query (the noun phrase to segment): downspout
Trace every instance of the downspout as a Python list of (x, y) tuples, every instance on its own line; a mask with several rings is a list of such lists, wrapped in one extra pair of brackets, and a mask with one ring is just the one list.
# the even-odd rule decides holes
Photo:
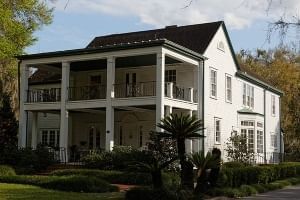
[[(205, 92), (204, 87), (205, 89), (204, 85), (205, 81), (204, 74), (205, 72), (204, 65), (205, 67), (204, 60), (202, 60), (202, 106), (201, 104), (202, 108), (202, 113), (203, 127), (205, 127), (204, 111), (205, 105), (204, 107), (205, 103), (204, 105), (205, 98), (204, 97)], [(202, 141), (203, 153), (205, 152), (205, 141), (204, 143), (205, 137), (203, 137)], [(205, 130), (203, 130), (203, 136), (204, 136)]]
[[(18, 65), (18, 80), (17, 78), (18, 84), (18, 99), (19, 113), (20, 111), (20, 68), (21, 60), (19, 60)], [(19, 116), (18, 117), (19, 119)]]
[(267, 163), (266, 154), (266, 91), (264, 88), (264, 161), (265, 165)]
[(280, 158), (279, 162), (283, 162), (284, 161), (283, 152), (284, 154), (283, 149), (283, 143), (282, 145), (283, 139), (281, 129), (281, 97), (279, 97), (279, 126), (280, 142), (280, 152), (279, 154)]

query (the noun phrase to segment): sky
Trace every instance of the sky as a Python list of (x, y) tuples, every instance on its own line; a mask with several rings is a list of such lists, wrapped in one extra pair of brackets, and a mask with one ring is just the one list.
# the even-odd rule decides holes
[[(34, 34), (39, 39), (36, 43), (25, 50), (28, 54), (79, 48), (84, 48), (94, 37), (104, 35), (161, 28), (170, 25), (182, 25), (197, 24), (223, 20), (227, 28), (235, 51), (237, 52), (242, 49), (249, 50), (254, 50), (258, 48), (268, 49), (275, 46), (279, 43), (278, 36), (274, 33), (270, 44), (267, 40), (268, 23), (276, 21), (281, 17), (289, 18), (295, 16), (300, 16), (300, 0), (193, 0), (190, 5), (190, 0), (53, 0), (47, 3), (49, 6), (54, 8), (54, 13), (53, 24), (43, 27)], [(299, 35), (290, 32), (286, 37), (292, 40)]]

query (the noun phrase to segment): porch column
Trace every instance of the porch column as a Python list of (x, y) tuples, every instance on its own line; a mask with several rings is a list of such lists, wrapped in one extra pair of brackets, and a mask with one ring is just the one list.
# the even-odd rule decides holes
[(34, 150), (37, 146), (37, 142), (38, 128), (38, 112), (32, 112), (32, 124), (31, 139), (31, 146)]
[(114, 109), (112, 106), (112, 100), (114, 97), (114, 93), (115, 73), (115, 58), (113, 57), (108, 57), (107, 60), (107, 95), (106, 114), (106, 131), (105, 150), (108, 151), (112, 151), (114, 144)]
[(171, 106), (165, 106), (166, 110), (165, 111), (165, 116), (170, 116), (168, 115), (172, 114), (173, 107)]
[(61, 155), (61, 161), (67, 162), (68, 160), (68, 145), (69, 125), (69, 114), (67, 109), (66, 108), (66, 103), (68, 99), (69, 78), (70, 72), (70, 63), (66, 62), (63, 62), (62, 65), (62, 72), (61, 91), (61, 104), (60, 123), (60, 147), (65, 149), (65, 154), (64, 156), (62, 152)]
[[(186, 139), (185, 142), (186, 149), (186, 153), (190, 153), (189, 154), (193, 152), (193, 140), (191, 139)], [(193, 112), (194, 111), (190, 110), (188, 111), (188, 115), (192, 117), (193, 116)]]
[[(161, 120), (164, 116), (164, 101), (165, 83), (165, 53), (161, 51), (157, 53), (156, 70), (156, 124), (160, 123)], [(156, 127), (157, 132), (158, 131), (162, 131), (161, 128)]]
[(20, 65), (20, 106), (19, 125), (18, 146), (22, 148), (26, 147), (27, 133), (27, 119), (28, 121), (27, 114), (27, 110), (26, 112), (24, 108), (24, 104), (27, 100), (28, 82), (29, 73), (29, 69), (28, 66), (22, 63)]

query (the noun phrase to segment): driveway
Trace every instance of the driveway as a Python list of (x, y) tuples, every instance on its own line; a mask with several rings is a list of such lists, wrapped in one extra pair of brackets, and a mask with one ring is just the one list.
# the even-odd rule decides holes
[(300, 198), (300, 185), (296, 185), (298, 186), (293, 186), (287, 187), (283, 189), (272, 191), (265, 193), (257, 194), (259, 195), (243, 198), (243, 199), (247, 200), (251, 199), (256, 200), (293, 200), (299, 200)]

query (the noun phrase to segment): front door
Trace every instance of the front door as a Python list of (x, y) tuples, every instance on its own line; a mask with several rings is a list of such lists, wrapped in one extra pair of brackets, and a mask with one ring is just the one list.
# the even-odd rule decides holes
[(101, 133), (99, 127), (95, 125), (89, 125), (88, 130), (88, 145), (89, 149), (100, 149), (101, 139)]
[(124, 123), (122, 127), (122, 145), (129, 146), (138, 147), (138, 142), (137, 129), (137, 125), (134, 123)]

